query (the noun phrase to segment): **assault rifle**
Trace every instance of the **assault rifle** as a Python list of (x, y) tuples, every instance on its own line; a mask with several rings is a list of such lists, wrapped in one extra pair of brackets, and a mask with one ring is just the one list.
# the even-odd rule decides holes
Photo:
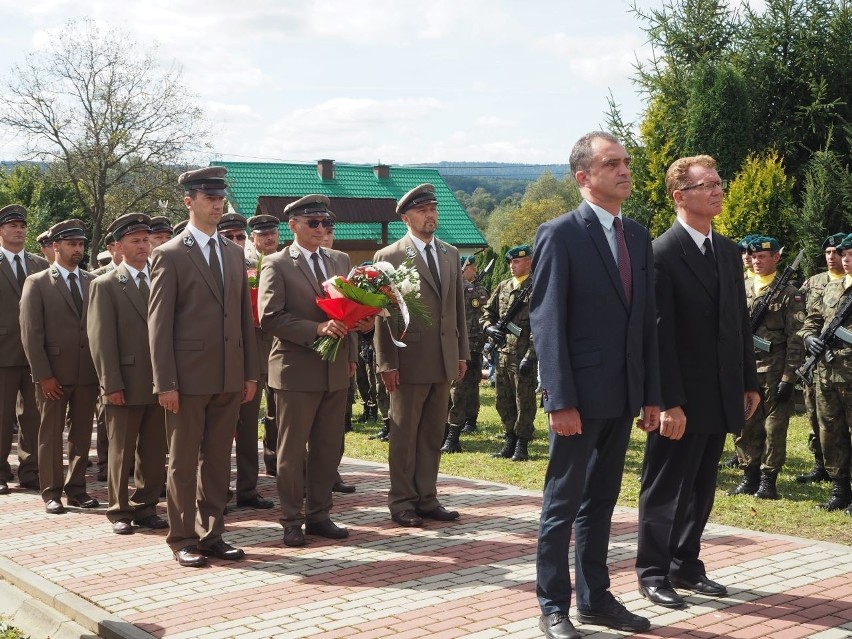
[[(852, 333), (842, 326), (852, 313), (852, 294), (848, 294), (842, 301), (834, 317), (819, 335), (819, 339), (827, 345), (836, 337), (848, 342), (852, 340)], [(803, 364), (794, 373), (808, 386), (813, 386), (813, 372), (820, 358), (810, 354)], [(834, 357), (827, 349), (824, 354), (825, 361), (830, 363)]]
[(770, 306), (778, 295), (788, 284), (797, 270), (805, 252), (803, 248), (798, 254), (792, 264), (786, 267), (781, 276), (775, 280), (767, 293), (756, 303), (751, 316), (751, 328), (753, 335), (753, 343), (756, 348), (765, 352), (769, 352), (772, 344), (768, 341), (755, 335), (754, 334), (763, 322)]
[[(532, 286), (530, 284), (517, 295), (504, 314), (493, 326), (504, 333), (509, 332), (519, 338), (523, 329), (512, 322), (512, 321), (522, 307), (528, 300), (531, 293)], [(494, 337), (486, 332), (486, 342), (483, 349), (483, 359), (490, 357), (491, 352), (503, 344), (498, 344)]]
[(473, 285), (478, 285), (491, 270), (495, 261), (495, 258), (492, 258), (482, 271), (479, 272), (473, 281)]

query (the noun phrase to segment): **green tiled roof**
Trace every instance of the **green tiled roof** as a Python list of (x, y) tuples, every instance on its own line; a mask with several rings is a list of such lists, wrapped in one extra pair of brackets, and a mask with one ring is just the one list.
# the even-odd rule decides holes
[[(392, 198), (396, 200), (412, 188), (426, 182), (434, 184), (440, 209), (439, 226), (436, 235), (445, 242), (458, 246), (475, 247), (486, 246), (486, 241), (447, 186), (436, 169), (391, 166), (389, 178), (376, 178), (370, 165), (334, 164), (334, 179), (323, 181), (319, 176), (315, 164), (235, 162), (219, 161), (210, 164), (228, 168), (229, 200), (234, 210), (247, 218), (255, 215), (259, 196), (302, 196), (315, 193), (330, 197), (369, 198)], [(336, 240), (381, 240), (381, 223), (339, 223), (335, 228)], [(388, 224), (388, 238), (390, 242), (396, 241), (406, 233), (405, 223), (399, 221)], [(281, 243), (288, 243), (293, 238), (287, 225), (282, 223), (279, 227)]]

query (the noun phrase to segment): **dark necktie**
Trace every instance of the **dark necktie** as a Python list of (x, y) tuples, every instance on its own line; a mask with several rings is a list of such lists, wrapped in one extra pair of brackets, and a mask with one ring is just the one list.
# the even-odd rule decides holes
[(323, 289), (324, 275), (319, 262), (319, 255), (317, 251), (311, 255), (312, 264), (312, 268), (316, 279), (320, 289)]
[(69, 273), (68, 278), (68, 282), (71, 295), (80, 316), (82, 317), (83, 309), (83, 302), (81, 292), (77, 282), (77, 275), (74, 273)]
[(620, 218), (614, 217), (614, 225), (617, 247), (617, 252), (618, 256), (617, 261), (618, 271), (628, 304), (632, 304), (632, 274), (629, 254), (624, 234), (622, 222)]
[(147, 279), (144, 272), (140, 271), (137, 276), (138, 282), (138, 287), (147, 307), (149, 299), (150, 291), (149, 287), (147, 283)]
[(209, 265), (213, 274), (214, 279), (221, 295), (224, 297), (224, 289), (222, 269), (220, 263), (216, 249), (216, 237), (209, 239), (208, 245), (210, 253), (209, 261)]
[(436, 263), (432, 251), (433, 248), (431, 243), (425, 246), (427, 266), (438, 289), (439, 295), (441, 295), (441, 283)]
[(703, 243), (704, 249), (704, 255), (705, 259), (709, 262), (713, 269), (714, 273), (716, 272), (717, 265), (714, 254), (711, 241), (709, 238), (706, 238)]
[(21, 288), (23, 288), (26, 277), (23, 266), (20, 256), (16, 254), (14, 257), (17, 279), (19, 284)]

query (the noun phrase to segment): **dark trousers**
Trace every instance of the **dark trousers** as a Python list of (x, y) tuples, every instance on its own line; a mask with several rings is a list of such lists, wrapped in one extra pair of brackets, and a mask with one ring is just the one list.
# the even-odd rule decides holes
[[(266, 417), (264, 421), (263, 450), (264, 462), (266, 469), (277, 469), (277, 463), (278, 427), (276, 414), (275, 391), (269, 387), (267, 382), (263, 387), (266, 400)], [(258, 395), (261, 389), (259, 385), (258, 390)], [(264, 373), (264, 378), (268, 377)]]
[(613, 419), (584, 419), (582, 434), (561, 437), (549, 431), (550, 457), (546, 474), (538, 543), (536, 591), (542, 613), (569, 612), (572, 588), (569, 570), (569, 545), (573, 531), (575, 539), (576, 606), (586, 610), (597, 607), (610, 586), (607, 558), (612, 514), (620, 491), (625, 455), (629, 439), (632, 417), (626, 415)]
[(638, 546), (636, 568), (640, 583), (649, 586), (662, 586), (670, 575), (693, 581), (705, 575), (705, 566), (699, 558), (701, 537), (714, 503), (719, 460), (724, 446), (725, 434), (686, 433), (681, 440), (671, 440), (654, 431), (648, 435), (642, 474), (639, 508)]
[(19, 464), (18, 477), (20, 482), (38, 482), (38, 434), (40, 417), (35, 398), (35, 387), (31, 377), (30, 370), (27, 366), (0, 367), (0, 480), (7, 482), (13, 478), (12, 470), (8, 460), (10, 455), (13, 441), (13, 427), (16, 421), (19, 425), (17, 455)]

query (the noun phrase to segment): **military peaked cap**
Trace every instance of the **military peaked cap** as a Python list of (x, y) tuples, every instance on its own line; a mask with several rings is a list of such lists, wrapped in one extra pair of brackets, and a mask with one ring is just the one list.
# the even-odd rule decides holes
[(435, 188), (432, 184), (424, 183), (412, 189), (399, 199), (396, 209), (397, 214), (404, 214), (408, 209), (428, 203), (437, 203), (437, 199), (435, 195)]
[(152, 219), (147, 215), (142, 213), (128, 213), (116, 219), (108, 228), (108, 233), (116, 240), (120, 240), (127, 235), (139, 231), (152, 232), (150, 224)]
[(320, 215), (328, 217), (330, 213), (328, 209), (330, 202), (329, 198), (323, 195), (317, 194), (312, 194), (301, 198), (287, 205), (284, 210), (284, 215), (290, 218), (298, 216), (315, 215)]
[(183, 186), (185, 191), (200, 191), (206, 194), (216, 196), (223, 196), (227, 195), (227, 184), (224, 178), (227, 173), (227, 167), (212, 166), (186, 172), (180, 175), (178, 179), (178, 184)]

